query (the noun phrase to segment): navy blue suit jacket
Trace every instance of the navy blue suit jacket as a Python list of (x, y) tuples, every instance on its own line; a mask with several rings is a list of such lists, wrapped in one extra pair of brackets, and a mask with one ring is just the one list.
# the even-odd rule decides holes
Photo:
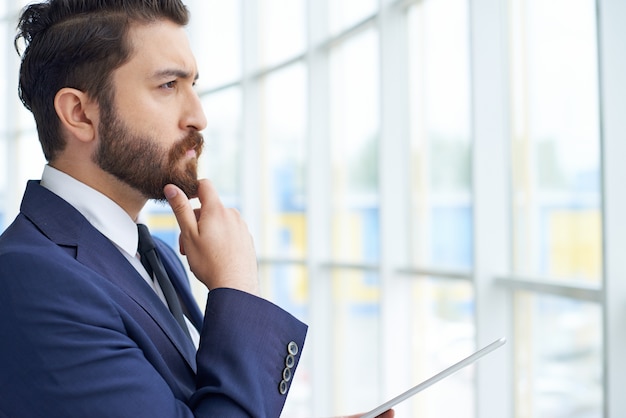
[[(289, 343), (294, 342), (302, 348), (307, 327), (278, 307), (260, 298), (231, 289), (215, 289), (209, 293), (204, 317), (193, 300), (184, 268), (172, 250), (161, 242), (159, 252), (190, 318), (200, 330), (200, 346), (197, 351), (162, 302), (115, 246), (70, 205), (34, 180), (27, 185), (19, 216), (0, 238), (0, 416), (21, 418), (38, 417), (238, 417), (279, 417), (287, 395), (280, 392), (279, 385), (288, 388), (291, 381), (282, 383)], [(299, 349), (292, 370), (296, 369), (300, 354)]]

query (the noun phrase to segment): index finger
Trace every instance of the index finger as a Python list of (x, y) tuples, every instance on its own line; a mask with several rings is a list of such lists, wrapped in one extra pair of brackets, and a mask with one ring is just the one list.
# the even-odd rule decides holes
[(181, 234), (187, 235), (189, 234), (196, 235), (198, 231), (196, 216), (188, 198), (182, 190), (173, 184), (169, 184), (164, 187), (164, 194), (175, 216), (181, 230)]

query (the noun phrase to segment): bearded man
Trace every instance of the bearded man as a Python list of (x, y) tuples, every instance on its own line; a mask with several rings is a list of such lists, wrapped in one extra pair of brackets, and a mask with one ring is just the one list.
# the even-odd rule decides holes
[[(202, 135), (206, 122), (194, 85), (199, 74), (184, 28), (188, 21), (188, 9), (178, 0), (52, 0), (27, 6), (21, 14), (15, 45), (23, 46), (19, 91), (22, 102), (33, 114), (47, 164), (41, 180), (28, 183), (19, 215), (0, 238), (0, 417), (39, 417), (279, 417), (304, 345), (306, 326), (285, 311), (260, 297), (254, 246), (247, 228), (236, 211), (225, 208), (208, 180), (197, 181), (197, 161), (202, 149)], [(136, 224), (140, 212), (149, 198), (169, 201), (181, 229), (180, 246), (196, 278), (209, 289), (206, 309), (202, 313), (192, 297), (186, 272), (174, 251), (148, 233), (145, 226)], [(197, 196), (202, 207), (194, 212), (189, 199)]]

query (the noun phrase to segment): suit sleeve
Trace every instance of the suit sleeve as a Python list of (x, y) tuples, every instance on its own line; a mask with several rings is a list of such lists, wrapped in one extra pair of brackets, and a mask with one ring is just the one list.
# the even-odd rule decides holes
[[(209, 293), (205, 311), (197, 360), (198, 369), (197, 378), (198, 390), (192, 398), (191, 406), (203, 416), (232, 416), (233, 410), (241, 408), (243, 416), (258, 416), (277, 417), (284, 404), (295, 370), (299, 362), (301, 348), (304, 343), (306, 328), (302, 323), (267, 301), (249, 294), (231, 289), (215, 289)], [(190, 289), (186, 272), (173, 250), (160, 240), (156, 239), (166, 269), (185, 304), (193, 311)]]
[(197, 378), (199, 390), (193, 396), (191, 406), (203, 416), (236, 416), (232, 412), (241, 407), (240, 416), (252, 416), (279, 417), (290, 386), (292, 373), (297, 366), (305, 336), (306, 328), (293, 317), (281, 315), (281, 309), (263, 299), (232, 289), (215, 289), (209, 293), (200, 345), (197, 356), (198, 370)]
[[(182, 399), (164, 373), (168, 359), (160, 357), (138, 322), (110, 297), (115, 288), (103, 286), (99, 277), (70, 258), (59, 256), (42, 256), (37, 249), (32, 253), (0, 254), (0, 416), (61, 418), (82, 417), (278, 417), (285, 401), (283, 374), (291, 342), (302, 347), (307, 327), (281, 309), (262, 299), (230, 289), (217, 289), (209, 293), (197, 357), (197, 373), (189, 372), (190, 382), (196, 385), (189, 397)], [(295, 368), (300, 354), (289, 360)]]

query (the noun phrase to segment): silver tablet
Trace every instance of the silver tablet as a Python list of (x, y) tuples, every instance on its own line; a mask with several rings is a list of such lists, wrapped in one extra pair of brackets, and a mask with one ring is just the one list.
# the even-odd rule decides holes
[(449, 376), (467, 366), (473, 363), (484, 356), (505, 344), (506, 338), (502, 337), (442, 371), (394, 398), (384, 403), (363, 415), (361, 418), (374, 418), (401, 402), (441, 380)]

